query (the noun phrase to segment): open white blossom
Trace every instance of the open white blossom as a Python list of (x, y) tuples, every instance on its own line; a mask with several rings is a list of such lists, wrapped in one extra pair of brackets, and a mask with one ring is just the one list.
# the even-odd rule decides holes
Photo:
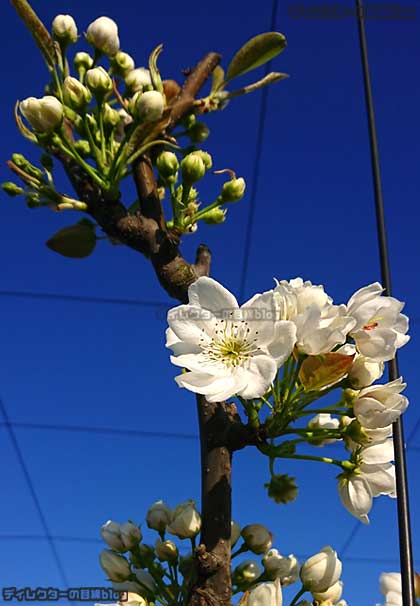
[(352, 329), (351, 335), (355, 340), (358, 351), (363, 355), (376, 361), (388, 361), (394, 358), (396, 350), (408, 342), (410, 337), (406, 334), (408, 327), (408, 317), (400, 313), (405, 304), (394, 298), (382, 295), (383, 287), (377, 282), (356, 291), (350, 299), (347, 305), (347, 313), (355, 319), (355, 325)]
[[(336, 430), (340, 427), (340, 422), (338, 418), (333, 418), (330, 413), (319, 413), (312, 418), (308, 423), (308, 429), (314, 430), (329, 429)], [(319, 439), (311, 439), (311, 444), (315, 446), (322, 446), (326, 444), (330, 444), (335, 442), (338, 440), (335, 438)]]
[(280, 281), (274, 290), (276, 302), (278, 306), (280, 317), (284, 320), (292, 320), (296, 326), (297, 332), (297, 348), (303, 353), (314, 355), (331, 352), (336, 345), (344, 343), (350, 330), (354, 327), (355, 321), (348, 313), (345, 305), (333, 305), (332, 299), (325, 292), (322, 285), (314, 285), (309, 281), (303, 281), (300, 277), (289, 281)]
[(398, 418), (406, 409), (408, 405), (408, 399), (400, 393), (406, 386), (401, 377), (398, 379), (383, 385), (374, 385), (361, 390), (353, 405), (354, 414), (364, 428), (375, 429), (384, 428), (395, 422)]
[(247, 399), (263, 396), (276, 376), (277, 370), (290, 355), (294, 346), (296, 330), (292, 322), (279, 320), (272, 292), (256, 295), (241, 307), (231, 293), (212, 278), (202, 277), (189, 287), (189, 303), (172, 309), (168, 314), (167, 346), (173, 350), (172, 363), (192, 371), (175, 377), (178, 385), (205, 396), (211, 402), (221, 401), (236, 394)]
[(393, 439), (387, 439), (382, 442), (375, 443), (364, 448), (357, 454), (358, 466), (355, 471), (341, 474), (338, 487), (339, 495), (344, 507), (353, 515), (366, 524), (369, 523), (368, 514), (371, 510), (373, 498), (380, 495), (385, 495), (396, 498), (395, 469), (391, 462), (394, 458)]
[(380, 577), (380, 588), (381, 592), (385, 597), (386, 602), (384, 606), (403, 606), (402, 598), (401, 575), (402, 574), (394, 572), (392, 573), (382, 573)]

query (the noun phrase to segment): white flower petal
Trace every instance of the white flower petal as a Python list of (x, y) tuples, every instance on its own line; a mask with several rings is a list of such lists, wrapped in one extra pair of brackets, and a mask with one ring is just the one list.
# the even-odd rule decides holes
[(274, 360), (268, 356), (262, 355), (252, 357), (246, 368), (238, 368), (237, 371), (238, 377), (240, 377), (244, 385), (242, 389), (236, 393), (246, 399), (250, 399), (263, 396), (267, 391), (275, 377), (277, 372), (277, 366)]
[(180, 387), (183, 387), (195, 393), (203, 394), (211, 402), (222, 401), (235, 394), (237, 390), (237, 382), (234, 376), (227, 375), (223, 377), (216, 377), (212, 375), (196, 372), (189, 372), (176, 376), (175, 380)]
[(230, 311), (238, 308), (238, 304), (236, 298), (225, 288), (214, 279), (207, 277), (201, 277), (189, 287), (188, 291), (189, 301), (191, 305), (209, 310), (215, 313), (220, 317), (218, 314), (221, 313), (223, 318), (227, 318)]
[(360, 475), (353, 475), (349, 478), (342, 478), (339, 482), (339, 496), (345, 508), (353, 515), (359, 519), (365, 524), (369, 523), (368, 514), (372, 506), (372, 495), (368, 482)]
[(266, 347), (268, 352), (276, 361), (278, 367), (282, 366), (289, 357), (293, 349), (296, 342), (296, 327), (294, 323), (289, 321), (278, 321), (274, 328), (274, 335), (272, 340)]
[(216, 319), (212, 312), (208, 311), (196, 306), (190, 305), (181, 305), (172, 309), (168, 313), (168, 323), (173, 332), (179, 340), (197, 345), (203, 340), (209, 342), (214, 332), (216, 324)]
[(361, 470), (365, 479), (368, 483), (374, 497), (381, 495), (388, 495), (392, 497), (396, 497), (395, 470), (395, 466), (389, 463), (382, 465), (370, 465), (362, 464)]
[(366, 447), (362, 450), (361, 454), (363, 463), (370, 465), (371, 464), (380, 464), (388, 463), (394, 459), (394, 454), (393, 439), (387, 439), (382, 442), (377, 443)]

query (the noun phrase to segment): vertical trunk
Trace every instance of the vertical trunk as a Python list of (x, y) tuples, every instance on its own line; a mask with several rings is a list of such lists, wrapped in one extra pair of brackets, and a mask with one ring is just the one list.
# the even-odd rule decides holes
[(222, 410), (223, 404), (209, 403), (203, 396), (197, 395), (197, 403), (200, 432), (202, 489), (201, 502), (202, 524), (201, 542), (196, 552), (196, 583), (192, 589), (191, 600), (192, 606), (226, 606), (230, 604), (231, 592), (230, 545), (231, 523), (231, 473), (232, 453), (227, 447), (221, 444), (220, 437), (224, 432), (225, 427), (220, 427), (224, 417)]

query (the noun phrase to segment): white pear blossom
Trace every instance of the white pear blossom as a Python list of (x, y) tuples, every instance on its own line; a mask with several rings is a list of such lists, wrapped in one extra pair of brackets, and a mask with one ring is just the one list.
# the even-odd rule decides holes
[(322, 604), (323, 603), (330, 604), (332, 605), (337, 603), (340, 599), (342, 595), (343, 589), (343, 582), (339, 580), (325, 591), (321, 592), (314, 592), (312, 593), (314, 600)]
[(139, 120), (143, 122), (151, 122), (159, 120), (162, 116), (164, 109), (164, 99), (161, 93), (157, 91), (145, 91), (147, 92), (141, 93), (136, 104), (136, 115)]
[(382, 442), (378, 442), (361, 449), (356, 453), (357, 467), (354, 471), (341, 474), (338, 487), (340, 499), (347, 510), (365, 524), (369, 523), (368, 514), (372, 506), (373, 497), (384, 495), (396, 498), (395, 469), (391, 462), (394, 458), (393, 439), (387, 439)]
[(256, 585), (248, 594), (244, 603), (245, 606), (282, 606), (283, 602), (281, 585), (278, 579), (274, 582), (267, 582)]
[(121, 524), (118, 523), (111, 520), (108, 520), (101, 528), (101, 533), (102, 537), (106, 544), (114, 550), (119, 552), (123, 552), (127, 551), (127, 550), (121, 537)]
[(140, 67), (130, 71), (125, 78), (125, 82), (128, 89), (133, 93), (138, 92), (142, 92), (144, 87), (152, 85), (151, 77), (150, 73), (148, 69), (144, 67)]
[(167, 526), (166, 530), (170, 533), (175, 535), (182, 539), (191, 538), (197, 535), (201, 527), (201, 519), (200, 515), (196, 509), (194, 501), (190, 500), (177, 506), (174, 511), (171, 523)]
[(29, 97), (19, 103), (20, 111), (34, 129), (34, 130), (44, 134), (52, 131), (61, 124), (63, 117), (63, 107), (60, 101), (55, 96), (47, 95), (41, 98)]
[[(331, 429), (335, 430), (339, 429), (340, 423), (339, 418), (333, 418), (330, 413), (319, 413), (312, 418), (308, 423), (308, 428), (312, 430), (325, 429)], [(315, 438), (310, 440), (312, 445), (318, 446), (322, 446), (326, 444), (330, 444), (335, 442), (338, 440), (335, 438), (319, 439)]]
[(163, 532), (170, 523), (172, 519), (173, 515), (172, 509), (165, 503), (161, 500), (154, 503), (149, 509), (146, 515), (146, 520), (148, 527), (159, 532)]
[(72, 16), (67, 14), (58, 14), (54, 19), (52, 23), (52, 30), (54, 38), (65, 43), (73, 43), (77, 41), (78, 35), (77, 27), (75, 22)]
[(383, 385), (374, 385), (361, 390), (357, 398), (353, 403), (353, 410), (356, 417), (363, 427), (370, 429), (384, 428), (395, 422), (398, 418), (406, 409), (408, 405), (408, 399), (400, 393), (406, 386), (401, 377), (398, 379)]
[(384, 371), (384, 362), (379, 362), (365, 357), (357, 352), (355, 345), (351, 344), (345, 344), (337, 350), (337, 352), (346, 355), (353, 355), (355, 356), (351, 367), (347, 375), (351, 384), (354, 389), (360, 389), (369, 386), (381, 377)]
[(277, 549), (270, 549), (263, 558), (262, 562), (265, 570), (268, 577), (273, 580), (278, 578), (280, 581), (282, 586), (287, 586), (295, 582), (299, 576), (299, 564), (297, 558), (292, 554), (286, 557), (280, 554)]
[(306, 560), (300, 571), (300, 576), (302, 583), (306, 589), (312, 592), (322, 592), (326, 591), (338, 581), (341, 575), (342, 569), (342, 564), (338, 557), (336, 552), (330, 546), (326, 546), (318, 553)]
[(129, 563), (123, 556), (117, 554), (113, 551), (109, 550), (103, 550), (99, 557), (101, 566), (111, 581), (119, 582), (127, 580), (131, 574), (131, 571)]
[(384, 606), (403, 606), (402, 598), (401, 575), (402, 574), (394, 572), (392, 573), (382, 573), (380, 577), (380, 587), (381, 593), (385, 596), (386, 602)]
[(211, 402), (221, 401), (236, 394), (247, 399), (263, 396), (276, 376), (277, 370), (291, 354), (295, 341), (295, 326), (291, 321), (277, 321), (277, 311), (272, 292), (256, 295), (241, 307), (231, 293), (212, 278), (202, 277), (189, 287), (189, 303), (170, 310), (168, 314), (167, 346), (173, 350), (172, 363), (192, 371), (175, 377), (178, 385), (205, 396)]
[(355, 320), (348, 314), (345, 305), (333, 305), (332, 299), (325, 292), (322, 285), (314, 285), (309, 281), (304, 281), (299, 277), (288, 282), (283, 280), (279, 282), (274, 290), (276, 302), (278, 306), (280, 317), (284, 320), (292, 320), (296, 326), (297, 332), (297, 348), (303, 353), (314, 355), (331, 352), (334, 347), (345, 342), (348, 334), (355, 324)]
[(118, 34), (118, 27), (115, 21), (105, 16), (103, 16), (98, 18), (89, 25), (86, 34), (87, 41), (98, 50), (108, 55), (113, 56), (118, 52), (120, 44)]
[(408, 317), (400, 313), (405, 304), (394, 298), (382, 295), (383, 287), (377, 282), (358, 290), (352, 296), (347, 305), (347, 313), (355, 319), (355, 325), (350, 332), (355, 341), (358, 351), (363, 355), (376, 361), (388, 361), (394, 358), (396, 350), (404, 345), (410, 338), (406, 333), (408, 329)]

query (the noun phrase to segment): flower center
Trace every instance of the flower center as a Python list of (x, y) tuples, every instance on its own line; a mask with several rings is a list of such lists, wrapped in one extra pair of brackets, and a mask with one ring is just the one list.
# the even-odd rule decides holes
[(210, 361), (221, 363), (231, 369), (241, 366), (255, 354), (259, 349), (256, 343), (257, 339), (258, 331), (251, 331), (247, 322), (242, 322), (234, 323), (230, 320), (220, 320), (216, 325), (213, 338), (210, 343), (205, 343), (203, 338), (200, 344), (202, 350)]
[(371, 323), (364, 325), (363, 328), (364, 330), (368, 331), (372, 330), (378, 326), (380, 324), (377, 322), (371, 322)]

